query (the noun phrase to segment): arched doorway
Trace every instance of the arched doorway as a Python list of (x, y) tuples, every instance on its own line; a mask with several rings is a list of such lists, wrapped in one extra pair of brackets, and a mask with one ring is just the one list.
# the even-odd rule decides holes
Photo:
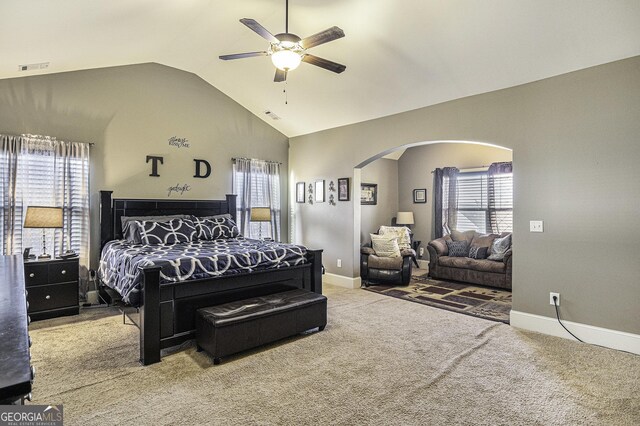
[[(485, 167), (494, 162), (512, 161), (512, 151), (504, 147), (484, 142), (472, 141), (454, 141), (436, 140), (409, 144), (383, 151), (361, 162), (354, 167), (353, 180), (354, 188), (360, 189), (362, 183), (377, 184), (377, 205), (362, 205), (354, 199), (353, 253), (355, 265), (359, 258), (361, 245), (370, 232), (375, 232), (377, 226), (390, 224), (392, 216), (399, 211), (410, 211), (414, 213), (415, 223), (412, 227), (416, 239), (422, 241), (422, 250), (434, 235), (433, 218), (433, 178), (431, 172), (437, 167), (455, 166), (467, 170)], [(386, 182), (386, 188), (378, 182), (373, 182), (375, 173), (393, 173), (395, 169), (397, 174), (395, 191), (389, 185), (393, 186), (393, 179), (386, 179), (381, 176), (380, 182)], [(413, 203), (413, 189), (426, 190), (426, 203)], [(369, 174), (367, 169), (376, 166), (376, 172)], [(377, 167), (375, 163), (386, 162), (386, 167)], [(395, 166), (389, 165), (396, 161)]]

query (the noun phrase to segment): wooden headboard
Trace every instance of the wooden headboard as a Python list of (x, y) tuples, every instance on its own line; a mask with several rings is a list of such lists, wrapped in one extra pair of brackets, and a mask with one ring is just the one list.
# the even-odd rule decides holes
[(112, 199), (112, 191), (100, 191), (100, 245), (101, 249), (108, 241), (122, 238), (121, 216), (150, 216), (184, 214), (199, 216), (208, 216), (228, 213), (236, 221), (236, 195), (227, 194), (225, 200), (164, 200), (142, 199)]

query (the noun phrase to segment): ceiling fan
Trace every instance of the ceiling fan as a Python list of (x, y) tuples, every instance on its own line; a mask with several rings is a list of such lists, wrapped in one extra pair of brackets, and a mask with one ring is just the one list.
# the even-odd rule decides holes
[(288, 0), (286, 1), (285, 33), (273, 35), (254, 19), (247, 18), (239, 19), (242, 23), (265, 39), (270, 42), (269, 50), (218, 56), (223, 60), (229, 60), (260, 56), (270, 56), (276, 69), (274, 82), (285, 82), (288, 72), (297, 68), (302, 61), (339, 74), (345, 70), (347, 66), (306, 53), (308, 49), (344, 37), (343, 30), (335, 26), (303, 39), (294, 34), (288, 32)]

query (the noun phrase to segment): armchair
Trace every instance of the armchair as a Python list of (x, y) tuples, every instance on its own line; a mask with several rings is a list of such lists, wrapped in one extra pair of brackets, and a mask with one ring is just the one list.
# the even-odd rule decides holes
[(410, 281), (412, 269), (412, 263), (415, 258), (415, 251), (411, 249), (405, 249), (401, 250), (401, 257), (392, 258), (386, 257), (377, 257), (370, 243), (366, 243), (361, 249), (360, 273), (363, 285), (367, 287), (373, 282), (378, 282), (403, 285), (408, 285)]

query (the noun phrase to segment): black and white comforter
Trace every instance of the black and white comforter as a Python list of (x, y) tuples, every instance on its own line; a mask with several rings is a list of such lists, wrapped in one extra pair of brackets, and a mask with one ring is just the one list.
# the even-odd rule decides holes
[(119, 292), (125, 302), (139, 307), (140, 286), (143, 279), (141, 267), (154, 265), (161, 266), (160, 283), (177, 282), (245, 273), (258, 270), (275, 269), (306, 263), (306, 250), (304, 246), (240, 238), (235, 238), (212, 240), (200, 240), (169, 245), (147, 245), (131, 243), (124, 240), (115, 240), (106, 244), (102, 251), (99, 270), (99, 276), (105, 284)]

